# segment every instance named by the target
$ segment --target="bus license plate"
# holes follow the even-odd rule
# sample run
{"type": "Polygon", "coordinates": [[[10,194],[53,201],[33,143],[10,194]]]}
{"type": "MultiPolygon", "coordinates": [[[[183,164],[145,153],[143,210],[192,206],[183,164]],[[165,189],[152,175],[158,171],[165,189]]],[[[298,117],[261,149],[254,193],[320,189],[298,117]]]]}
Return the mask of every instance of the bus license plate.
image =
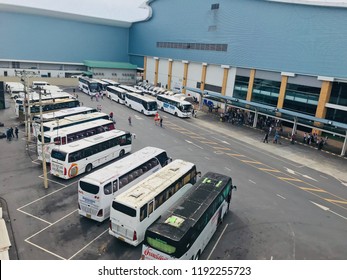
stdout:
{"type": "Polygon", "coordinates": [[[87,218],[91,219],[91,214],[86,214],[86,216],[87,218]]]}

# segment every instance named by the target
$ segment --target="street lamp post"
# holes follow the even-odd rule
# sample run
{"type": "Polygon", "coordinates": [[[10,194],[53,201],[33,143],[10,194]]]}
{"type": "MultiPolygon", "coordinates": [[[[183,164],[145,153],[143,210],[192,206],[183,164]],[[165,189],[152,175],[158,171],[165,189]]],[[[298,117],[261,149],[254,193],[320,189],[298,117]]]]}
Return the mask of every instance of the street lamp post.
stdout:
{"type": "Polygon", "coordinates": [[[43,125],[42,116],[42,91],[40,90],[39,94],[40,112],[40,124],[41,138],[41,142],[42,160],[43,170],[44,184],[44,188],[48,189],[47,171],[46,161],[45,154],[45,142],[43,125]]]}

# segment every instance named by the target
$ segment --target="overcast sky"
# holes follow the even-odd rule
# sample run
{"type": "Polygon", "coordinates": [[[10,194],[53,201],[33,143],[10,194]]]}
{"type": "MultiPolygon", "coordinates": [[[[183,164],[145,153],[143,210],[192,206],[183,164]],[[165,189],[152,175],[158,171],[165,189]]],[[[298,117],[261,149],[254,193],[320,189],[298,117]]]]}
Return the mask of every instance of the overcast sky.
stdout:
{"type": "Polygon", "coordinates": [[[148,10],[144,8],[141,8],[141,4],[145,3],[145,0],[53,0],[0,0],[0,4],[15,5],[48,10],[74,14],[108,19],[112,20],[127,21],[131,22],[146,19],[148,15],[148,10]]]}

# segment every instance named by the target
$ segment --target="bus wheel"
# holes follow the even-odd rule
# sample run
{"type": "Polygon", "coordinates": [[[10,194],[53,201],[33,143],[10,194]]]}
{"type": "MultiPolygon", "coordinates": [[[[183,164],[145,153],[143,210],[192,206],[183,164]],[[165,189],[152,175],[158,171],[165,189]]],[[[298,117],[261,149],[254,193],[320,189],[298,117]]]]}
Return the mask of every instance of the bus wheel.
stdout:
{"type": "Polygon", "coordinates": [[[174,114],[177,118],[177,112],[176,112],[174,114]]]}
{"type": "Polygon", "coordinates": [[[161,107],[161,110],[164,111],[164,107],[161,107]]]}
{"type": "Polygon", "coordinates": [[[86,167],[86,173],[87,173],[91,172],[92,168],[92,164],[88,164],[86,167]]]}
{"type": "Polygon", "coordinates": [[[123,157],[125,153],[124,149],[123,151],[122,149],[119,154],[119,157],[123,157]]]}
{"type": "Polygon", "coordinates": [[[129,104],[129,108],[133,107],[131,105],[131,104],[129,104]]]}
{"type": "Polygon", "coordinates": [[[141,113],[144,114],[144,112],[145,111],[141,110],[141,113]]]}
{"type": "Polygon", "coordinates": [[[200,250],[196,255],[195,260],[199,260],[200,258],[200,250]]]}

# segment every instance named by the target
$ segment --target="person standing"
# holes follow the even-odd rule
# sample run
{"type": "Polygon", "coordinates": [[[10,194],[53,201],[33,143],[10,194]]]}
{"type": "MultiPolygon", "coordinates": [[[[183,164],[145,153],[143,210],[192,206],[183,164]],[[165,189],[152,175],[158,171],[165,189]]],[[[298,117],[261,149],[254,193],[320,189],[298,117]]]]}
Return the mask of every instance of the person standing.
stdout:
{"type": "Polygon", "coordinates": [[[18,138],[18,133],[19,131],[17,125],[15,128],[15,133],[17,140],[18,138]]]}
{"type": "Polygon", "coordinates": [[[11,138],[14,138],[15,137],[13,127],[11,127],[10,130],[11,138]]]}
{"type": "Polygon", "coordinates": [[[160,124],[160,128],[161,126],[162,128],[163,118],[160,118],[160,122],[159,120],[160,124]]]}
{"type": "Polygon", "coordinates": [[[266,129],[263,141],[264,144],[265,142],[268,143],[269,131],[270,130],[266,129]]]}

